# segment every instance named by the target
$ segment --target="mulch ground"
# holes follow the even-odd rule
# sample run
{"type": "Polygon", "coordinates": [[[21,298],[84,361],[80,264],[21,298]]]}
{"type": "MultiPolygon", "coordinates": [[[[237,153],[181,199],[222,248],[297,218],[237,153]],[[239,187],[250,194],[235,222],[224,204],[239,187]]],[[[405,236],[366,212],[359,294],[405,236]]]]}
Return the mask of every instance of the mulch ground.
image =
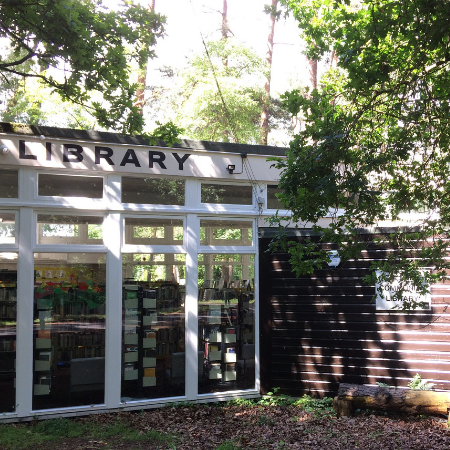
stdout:
{"type": "Polygon", "coordinates": [[[159,449],[199,449],[203,450],[212,449],[230,450],[238,448],[251,449],[381,449],[417,450],[428,449],[450,449],[450,432],[445,419],[395,415],[388,416],[375,413],[362,413],[351,418],[336,418],[332,414],[320,417],[311,412],[307,412],[296,406],[224,406],[199,405],[195,406],[169,407],[135,413],[105,414],[88,416],[77,420],[112,424],[118,418],[143,433],[154,430],[175,435],[177,439],[176,446],[139,441],[127,442],[117,437],[100,441],[87,438],[66,439],[63,443],[53,444],[48,443],[36,449],[80,450],[85,449],[159,449]],[[233,441],[233,445],[223,446],[226,441],[233,441]]]}

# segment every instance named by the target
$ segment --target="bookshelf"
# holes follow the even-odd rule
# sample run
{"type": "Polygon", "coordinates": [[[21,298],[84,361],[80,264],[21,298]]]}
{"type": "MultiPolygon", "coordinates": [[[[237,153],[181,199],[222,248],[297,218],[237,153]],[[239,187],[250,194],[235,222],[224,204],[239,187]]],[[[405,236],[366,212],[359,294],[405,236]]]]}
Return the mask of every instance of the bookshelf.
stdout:
{"type": "Polygon", "coordinates": [[[16,272],[8,272],[1,273],[0,278],[0,375],[0,383],[2,394],[0,397],[0,412],[9,412],[14,411],[15,407],[15,388],[16,352],[16,328],[17,306],[17,289],[15,280],[11,279],[16,277],[16,272]]]}
{"type": "Polygon", "coordinates": [[[128,399],[143,398],[152,398],[156,395],[149,388],[159,392],[164,391],[169,384],[167,379],[172,360],[172,355],[179,352],[184,352],[185,333],[184,324],[184,291],[177,283],[163,282],[147,283],[134,281],[123,285],[123,351],[122,398],[128,399]]]}
{"type": "Polygon", "coordinates": [[[213,392],[223,386],[224,390],[231,388],[231,384],[241,387],[242,382],[240,378],[244,349],[246,354],[244,358],[248,359],[248,348],[254,348],[254,292],[249,282],[245,280],[239,280],[229,283],[217,281],[213,285],[206,279],[199,291],[199,349],[204,350],[204,363],[206,378],[204,385],[199,388],[202,393],[213,392]]]}

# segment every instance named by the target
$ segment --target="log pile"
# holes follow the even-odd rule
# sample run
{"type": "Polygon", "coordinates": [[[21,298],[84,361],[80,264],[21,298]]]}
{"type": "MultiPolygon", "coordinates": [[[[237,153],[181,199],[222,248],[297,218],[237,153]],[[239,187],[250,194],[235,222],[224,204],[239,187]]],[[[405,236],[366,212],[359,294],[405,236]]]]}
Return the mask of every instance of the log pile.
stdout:
{"type": "Polygon", "coordinates": [[[448,415],[450,410],[450,392],[427,391],[391,388],[341,383],[337,395],[334,399],[334,408],[338,416],[349,416],[353,415],[356,409],[372,409],[390,411],[398,411],[416,414],[441,415],[448,415]]]}

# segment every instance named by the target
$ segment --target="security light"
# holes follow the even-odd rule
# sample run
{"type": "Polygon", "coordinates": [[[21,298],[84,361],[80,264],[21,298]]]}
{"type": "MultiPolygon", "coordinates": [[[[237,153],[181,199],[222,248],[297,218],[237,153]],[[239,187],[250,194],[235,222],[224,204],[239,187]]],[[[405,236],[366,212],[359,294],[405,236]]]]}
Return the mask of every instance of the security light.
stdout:
{"type": "Polygon", "coordinates": [[[235,169],[235,165],[231,165],[231,164],[227,166],[226,170],[231,174],[233,174],[233,173],[235,169]]]}

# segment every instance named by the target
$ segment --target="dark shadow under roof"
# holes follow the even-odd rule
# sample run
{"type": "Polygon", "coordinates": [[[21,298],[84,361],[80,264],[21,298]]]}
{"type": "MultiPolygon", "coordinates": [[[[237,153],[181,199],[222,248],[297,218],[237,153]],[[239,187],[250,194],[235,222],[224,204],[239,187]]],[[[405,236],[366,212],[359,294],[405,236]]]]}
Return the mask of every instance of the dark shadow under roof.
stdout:
{"type": "MultiPolygon", "coordinates": [[[[117,133],[100,131],[82,130],[54,127],[4,123],[0,122],[0,132],[27,135],[39,136],[43,135],[47,137],[99,141],[114,144],[143,145],[149,145],[148,140],[138,136],[130,136],[117,133]]],[[[287,149],[282,147],[228,143],[181,139],[179,144],[174,144],[172,148],[182,148],[194,150],[202,150],[222,152],[242,153],[281,156],[285,155],[287,149]]],[[[158,147],[167,147],[166,142],[158,141],[158,147]]]]}

